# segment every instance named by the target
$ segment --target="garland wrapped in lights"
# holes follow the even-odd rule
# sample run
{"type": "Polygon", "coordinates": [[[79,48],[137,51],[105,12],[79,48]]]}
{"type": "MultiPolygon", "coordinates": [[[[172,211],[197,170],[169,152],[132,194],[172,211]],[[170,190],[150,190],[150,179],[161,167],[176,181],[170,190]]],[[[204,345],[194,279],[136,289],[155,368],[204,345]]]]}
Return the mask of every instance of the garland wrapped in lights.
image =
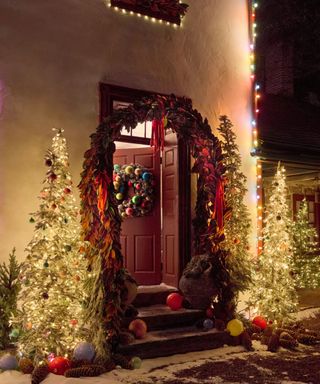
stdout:
{"type": "Polygon", "coordinates": [[[124,10],[134,13],[136,13],[141,16],[141,14],[147,17],[151,17],[153,20],[157,19],[162,21],[162,20],[179,25],[187,10],[188,5],[177,0],[110,0],[110,6],[124,10]]]}
{"type": "MultiPolygon", "coordinates": [[[[225,266],[225,254],[219,251],[219,244],[223,238],[223,220],[226,212],[223,194],[224,188],[222,154],[219,140],[213,135],[210,126],[197,110],[193,109],[190,99],[156,95],[144,98],[123,109],[117,110],[97,127],[97,131],[91,137],[91,148],[86,151],[80,187],[82,202],[82,222],[84,239],[90,242],[91,246],[87,254],[91,271],[90,288],[90,296],[87,311],[87,321],[92,334],[92,341],[95,345],[98,356],[105,357],[110,354],[110,349],[118,340],[122,315],[121,306],[121,292],[124,288],[125,272],[120,243],[121,217],[117,208],[118,206],[114,193],[113,174],[113,154],[115,150],[114,141],[118,138],[123,127],[128,130],[133,129],[140,123],[147,121],[158,122],[154,126],[169,128],[176,133],[190,146],[195,162],[193,169],[198,175],[196,209],[194,223],[194,238],[195,254],[208,253],[215,264],[215,281],[218,281],[221,291],[228,290],[229,276],[225,266]]],[[[155,151],[161,148],[161,143],[157,143],[155,151]]]]}
{"type": "Polygon", "coordinates": [[[125,165],[121,167],[115,163],[114,168],[113,177],[114,181],[113,183],[116,195],[115,196],[119,203],[118,207],[121,218],[132,217],[141,217],[150,213],[153,207],[154,191],[154,182],[152,173],[139,164],[125,165]],[[133,189],[134,195],[132,196],[128,193],[130,189],[133,189]]]}

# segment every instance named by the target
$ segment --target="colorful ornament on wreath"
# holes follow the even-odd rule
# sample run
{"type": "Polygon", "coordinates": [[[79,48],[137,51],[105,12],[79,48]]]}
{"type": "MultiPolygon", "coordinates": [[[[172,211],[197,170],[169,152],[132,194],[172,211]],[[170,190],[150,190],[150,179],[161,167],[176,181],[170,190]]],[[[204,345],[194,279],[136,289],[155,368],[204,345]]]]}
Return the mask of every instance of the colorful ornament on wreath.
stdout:
{"type": "Polygon", "coordinates": [[[153,174],[142,166],[138,164],[122,165],[115,164],[113,174],[113,182],[115,197],[118,203],[118,209],[122,218],[133,217],[142,217],[149,214],[153,210],[154,194],[154,181],[153,174]]]}

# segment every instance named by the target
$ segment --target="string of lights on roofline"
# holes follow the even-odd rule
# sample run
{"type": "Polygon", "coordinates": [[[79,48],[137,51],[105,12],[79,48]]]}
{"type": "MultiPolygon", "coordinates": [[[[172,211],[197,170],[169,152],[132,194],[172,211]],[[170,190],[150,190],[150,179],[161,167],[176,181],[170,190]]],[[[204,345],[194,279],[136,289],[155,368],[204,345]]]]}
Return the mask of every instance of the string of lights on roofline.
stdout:
{"type": "Polygon", "coordinates": [[[156,23],[164,25],[171,26],[176,29],[179,27],[181,28],[183,25],[182,20],[180,20],[180,25],[177,24],[172,22],[167,21],[150,16],[139,13],[133,11],[129,11],[123,8],[117,7],[119,6],[113,6],[109,1],[107,4],[109,8],[111,8],[121,14],[125,15],[134,16],[145,20],[149,22],[156,23]]]}
{"type": "Polygon", "coordinates": [[[258,7],[258,3],[255,1],[251,1],[250,4],[250,67],[251,73],[250,75],[252,83],[253,102],[252,109],[252,119],[251,123],[252,127],[252,155],[256,157],[256,175],[257,179],[256,184],[257,213],[257,234],[258,256],[262,250],[262,222],[263,218],[262,213],[263,208],[262,203],[262,166],[258,156],[257,156],[259,144],[258,129],[258,123],[257,125],[259,111],[260,87],[256,80],[255,71],[255,52],[257,33],[256,11],[258,7]]]}

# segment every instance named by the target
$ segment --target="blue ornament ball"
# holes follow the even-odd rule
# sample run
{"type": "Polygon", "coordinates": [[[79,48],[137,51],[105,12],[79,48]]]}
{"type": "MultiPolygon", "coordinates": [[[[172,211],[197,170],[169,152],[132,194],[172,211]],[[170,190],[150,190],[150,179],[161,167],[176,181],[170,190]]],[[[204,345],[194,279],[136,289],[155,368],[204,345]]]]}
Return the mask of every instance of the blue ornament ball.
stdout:
{"type": "Polygon", "coordinates": [[[18,362],[15,356],[8,354],[6,354],[0,358],[0,369],[4,371],[9,370],[16,370],[18,366],[18,362]]]}
{"type": "Polygon", "coordinates": [[[132,367],[135,369],[139,369],[141,367],[142,361],[139,357],[135,356],[136,357],[132,357],[131,362],[132,367]]]}
{"type": "Polygon", "coordinates": [[[95,354],[95,350],[93,345],[91,343],[85,342],[80,342],[75,348],[73,354],[73,358],[76,360],[86,360],[90,361],[94,358],[95,354]]]}
{"type": "Polygon", "coordinates": [[[208,330],[213,328],[214,324],[212,320],[210,319],[205,319],[203,323],[203,327],[208,330]]]}
{"type": "Polygon", "coordinates": [[[142,175],[142,179],[145,181],[149,181],[151,177],[151,173],[147,172],[144,172],[142,175]]]}

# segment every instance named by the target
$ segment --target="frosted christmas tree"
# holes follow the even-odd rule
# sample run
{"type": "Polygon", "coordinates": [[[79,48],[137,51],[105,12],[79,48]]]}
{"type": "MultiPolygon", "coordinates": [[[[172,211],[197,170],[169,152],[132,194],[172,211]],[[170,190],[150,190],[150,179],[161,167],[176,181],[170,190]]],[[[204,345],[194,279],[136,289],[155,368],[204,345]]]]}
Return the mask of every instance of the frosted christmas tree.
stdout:
{"type": "Polygon", "coordinates": [[[247,179],[241,170],[242,164],[238,146],[236,143],[236,136],[232,129],[233,125],[226,115],[219,118],[220,122],[218,130],[223,138],[221,143],[224,157],[224,164],[226,168],[225,174],[227,181],[225,188],[225,197],[227,206],[231,208],[231,215],[229,219],[225,221],[224,232],[225,230],[225,241],[221,242],[221,247],[229,252],[227,262],[233,286],[235,297],[237,297],[238,293],[247,289],[251,280],[251,268],[249,252],[249,236],[251,225],[249,213],[244,201],[247,190],[246,185],[247,179]]]}
{"type": "Polygon", "coordinates": [[[272,184],[270,199],[266,207],[266,216],[264,221],[263,238],[263,249],[257,264],[257,269],[255,274],[251,296],[250,304],[257,308],[260,314],[267,317],[269,320],[280,321],[293,317],[297,307],[297,295],[295,289],[295,282],[293,276],[293,246],[290,232],[291,222],[289,217],[287,201],[287,194],[284,168],[279,164],[274,178],[272,184]]]}
{"type": "Polygon", "coordinates": [[[52,142],[52,149],[48,151],[45,157],[45,163],[48,168],[44,182],[44,186],[40,193],[40,209],[32,215],[30,222],[35,223],[34,235],[26,250],[28,254],[21,274],[22,288],[19,298],[21,312],[14,322],[21,325],[21,334],[19,340],[19,351],[25,356],[40,360],[50,353],[57,355],[62,355],[73,349],[81,339],[82,307],[85,301],[83,283],[85,272],[84,244],[80,239],[80,225],[78,221],[78,210],[72,190],[72,182],[69,167],[66,142],[61,129],[56,132],[52,142]]]}
{"type": "Polygon", "coordinates": [[[318,244],[318,239],[316,229],[309,224],[308,209],[308,202],[304,199],[301,203],[295,221],[292,226],[292,231],[294,248],[293,249],[294,270],[297,287],[302,288],[316,288],[320,287],[320,255],[319,257],[320,250],[318,244]]]}

